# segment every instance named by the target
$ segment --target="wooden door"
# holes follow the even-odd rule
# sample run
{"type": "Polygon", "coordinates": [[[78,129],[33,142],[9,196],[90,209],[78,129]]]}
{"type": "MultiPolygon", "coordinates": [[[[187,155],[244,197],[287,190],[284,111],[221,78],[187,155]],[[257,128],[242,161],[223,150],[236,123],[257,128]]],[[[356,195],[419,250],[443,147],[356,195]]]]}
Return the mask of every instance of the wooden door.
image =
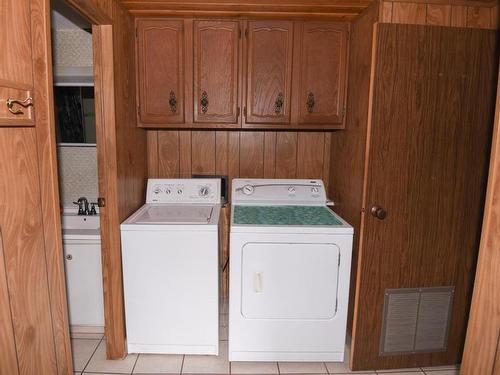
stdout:
{"type": "Polygon", "coordinates": [[[201,20],[194,22],[194,30],[193,34],[194,42],[194,90],[193,95],[194,99],[194,123],[216,123],[237,124],[239,115],[238,105],[239,45],[239,21],[209,21],[201,20]]]}
{"type": "Polygon", "coordinates": [[[300,54],[298,61],[299,70],[297,100],[296,104],[298,112],[298,122],[304,124],[343,124],[346,80],[347,38],[348,24],[325,22],[302,22],[296,37],[296,47],[300,54]]]}
{"type": "Polygon", "coordinates": [[[184,123],[184,21],[167,19],[160,20],[138,19],[137,24],[137,50],[138,80],[139,110],[139,121],[144,124],[179,124],[184,123]]]}
{"type": "Polygon", "coordinates": [[[358,265],[351,362],[352,369],[373,369],[440,365],[459,363],[462,350],[480,231],[491,135],[494,92],[497,64],[494,31],[391,24],[379,24],[378,28],[372,116],[367,173],[358,265]],[[412,288],[455,286],[446,351],[416,354],[379,355],[384,305],[384,293],[387,288],[412,288]],[[385,219],[370,214],[377,207],[384,209],[387,215],[385,219]]]}
{"type": "Polygon", "coordinates": [[[31,20],[31,1],[23,0],[21,1],[9,1],[3,2],[0,12],[0,29],[4,37],[0,39],[0,84],[0,126],[34,125],[32,106],[25,108],[18,103],[13,103],[11,110],[15,112],[20,111],[23,112],[15,114],[8,110],[7,99],[17,100],[24,105],[31,103],[29,99],[33,96],[33,63],[30,26],[31,20]]]}
{"type": "Polygon", "coordinates": [[[291,86],[293,35],[293,21],[249,21],[246,34],[247,75],[246,73],[246,107],[245,124],[288,124],[290,120],[291,86]]]}

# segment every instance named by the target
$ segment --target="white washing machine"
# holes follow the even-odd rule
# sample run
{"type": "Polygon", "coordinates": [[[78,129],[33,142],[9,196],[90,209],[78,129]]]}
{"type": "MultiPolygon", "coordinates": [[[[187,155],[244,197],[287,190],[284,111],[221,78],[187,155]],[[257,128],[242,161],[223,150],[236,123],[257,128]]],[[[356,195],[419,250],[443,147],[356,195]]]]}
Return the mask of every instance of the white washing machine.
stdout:
{"type": "Polygon", "coordinates": [[[343,361],[345,342],[349,289],[353,228],[327,207],[327,198],[322,180],[304,180],[234,179],[232,185],[232,209],[230,235],[229,361],[343,361]]]}
{"type": "Polygon", "coordinates": [[[127,342],[129,353],[194,354],[218,355],[219,345],[218,333],[219,325],[219,239],[220,179],[149,179],[147,189],[146,204],[121,224],[122,255],[127,342]]]}

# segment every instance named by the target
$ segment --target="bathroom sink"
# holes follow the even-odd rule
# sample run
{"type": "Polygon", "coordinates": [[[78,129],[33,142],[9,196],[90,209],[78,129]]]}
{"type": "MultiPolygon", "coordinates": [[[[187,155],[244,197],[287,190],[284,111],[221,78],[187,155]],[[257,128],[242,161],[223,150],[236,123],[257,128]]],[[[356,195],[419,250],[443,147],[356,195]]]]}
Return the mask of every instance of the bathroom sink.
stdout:
{"type": "Polygon", "coordinates": [[[86,216],[74,214],[63,214],[61,218],[62,218],[62,229],[65,230],[95,229],[93,230],[99,229],[100,225],[99,215],[90,216],[86,216]]]}

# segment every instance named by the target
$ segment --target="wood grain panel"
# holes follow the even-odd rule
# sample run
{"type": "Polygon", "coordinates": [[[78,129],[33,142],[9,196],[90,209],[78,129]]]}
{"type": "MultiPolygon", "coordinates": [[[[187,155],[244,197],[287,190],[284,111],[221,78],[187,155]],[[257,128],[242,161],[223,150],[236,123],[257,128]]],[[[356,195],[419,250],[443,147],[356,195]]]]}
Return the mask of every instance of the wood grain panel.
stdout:
{"type": "Polygon", "coordinates": [[[264,178],[274,178],[276,170],[276,142],[277,132],[265,132],[264,135],[264,178]]]}
{"type": "Polygon", "coordinates": [[[500,237],[500,81],[497,88],[497,94],[495,120],[495,127],[493,135],[488,184],[481,238],[481,242],[474,286],[474,290],[461,370],[463,374],[470,374],[487,375],[500,373],[499,341],[500,329],[500,301],[497,293],[500,288],[500,237]]]}
{"type": "Polygon", "coordinates": [[[316,179],[321,179],[323,174],[324,151],[325,137],[324,133],[318,132],[298,132],[297,157],[297,165],[296,176],[297,178],[316,179]]]}
{"type": "Polygon", "coordinates": [[[452,5],[428,4],[427,6],[426,25],[446,26],[450,26],[451,22],[451,11],[452,5]]]}
{"type": "Polygon", "coordinates": [[[203,21],[194,21],[194,91],[193,95],[194,109],[194,122],[222,123],[237,124],[238,119],[239,35],[239,21],[203,21]],[[206,108],[201,104],[206,92],[206,108]]]}
{"type": "Polygon", "coordinates": [[[192,144],[192,174],[215,174],[215,159],[216,161],[215,148],[216,142],[215,131],[193,131],[191,136],[192,144]]]}
{"type": "Polygon", "coordinates": [[[7,162],[0,163],[0,173],[3,177],[0,181],[0,224],[3,240],[3,252],[11,310],[19,370],[19,374],[54,374],[58,372],[53,332],[46,257],[44,246],[44,233],[41,208],[38,165],[36,154],[37,146],[35,128],[2,128],[0,132],[0,159],[7,162]]]}
{"type": "Polygon", "coordinates": [[[391,1],[380,1],[379,20],[384,23],[391,23],[392,21],[393,7],[393,2],[391,1]]]}
{"type": "Polygon", "coordinates": [[[451,12],[451,26],[458,27],[467,27],[467,7],[465,6],[453,6],[451,12]]]}
{"type": "Polygon", "coordinates": [[[426,24],[426,4],[411,3],[393,2],[393,14],[392,21],[393,23],[416,24],[426,24]]]}
{"type": "Polygon", "coordinates": [[[13,325],[7,283],[7,279],[3,246],[3,238],[1,228],[0,229],[0,318],[0,343],[2,350],[0,350],[0,374],[6,374],[19,375],[19,370],[17,360],[16,344],[14,336],[13,325]]]}
{"type": "Polygon", "coordinates": [[[164,132],[158,132],[158,152],[159,156],[158,169],[158,175],[162,178],[172,178],[179,177],[180,170],[179,159],[180,154],[179,149],[179,131],[166,131],[164,132]]]}
{"type": "Polygon", "coordinates": [[[467,27],[482,28],[487,29],[491,28],[491,11],[489,8],[479,7],[467,7],[467,27]]]}
{"type": "Polygon", "coordinates": [[[248,21],[246,44],[247,59],[246,110],[245,123],[290,123],[292,58],[293,40],[293,21],[248,21]],[[276,106],[281,97],[281,107],[276,106]]]}
{"type": "Polygon", "coordinates": [[[151,178],[157,178],[159,175],[159,164],[158,166],[159,160],[158,155],[159,151],[158,146],[159,148],[158,139],[158,131],[147,131],[147,154],[148,176],[151,178]]]}
{"type": "Polygon", "coordinates": [[[179,138],[179,177],[184,178],[190,178],[193,172],[192,169],[192,145],[191,132],[179,132],[178,136],[179,138]]]}
{"type": "Polygon", "coordinates": [[[298,134],[295,132],[278,132],[276,139],[276,167],[275,178],[296,178],[297,166],[297,144],[298,134]]]}
{"type": "Polygon", "coordinates": [[[368,168],[364,209],[379,205],[388,211],[388,217],[383,221],[366,214],[363,220],[361,253],[358,267],[351,363],[354,370],[374,368],[395,368],[459,363],[467,316],[480,228],[492,121],[492,84],[496,78],[495,32],[482,30],[379,24],[378,29],[377,60],[375,74],[368,168]],[[379,356],[379,348],[385,289],[441,286],[453,285],[456,289],[446,352],[379,356]],[[456,212],[457,205],[462,205],[463,211],[456,212]]]}
{"type": "Polygon", "coordinates": [[[257,178],[262,178],[264,174],[264,132],[242,132],[240,135],[240,177],[257,178]]]}

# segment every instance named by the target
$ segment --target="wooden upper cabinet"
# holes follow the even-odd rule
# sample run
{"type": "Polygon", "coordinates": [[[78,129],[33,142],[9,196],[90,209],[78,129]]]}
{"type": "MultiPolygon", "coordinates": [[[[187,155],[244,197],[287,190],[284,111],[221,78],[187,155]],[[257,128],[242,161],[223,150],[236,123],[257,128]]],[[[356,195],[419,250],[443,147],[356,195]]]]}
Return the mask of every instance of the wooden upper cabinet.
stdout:
{"type": "Polygon", "coordinates": [[[291,87],[292,77],[293,43],[293,21],[249,21],[246,36],[247,65],[246,82],[246,110],[245,123],[252,124],[272,123],[277,124],[290,124],[291,87]]]}
{"type": "Polygon", "coordinates": [[[239,21],[219,21],[199,20],[194,22],[193,40],[194,50],[193,62],[194,80],[193,90],[194,112],[194,123],[215,123],[238,124],[239,116],[238,98],[239,52],[239,46],[240,34],[239,21]]]}
{"type": "Polygon", "coordinates": [[[298,92],[296,96],[298,111],[298,124],[342,124],[345,99],[347,44],[348,24],[328,22],[302,22],[296,40],[296,46],[300,55],[298,73],[298,92]]]}
{"type": "Polygon", "coordinates": [[[138,19],[137,24],[137,41],[139,116],[139,122],[157,124],[180,124],[184,122],[184,45],[184,21],[167,19],[159,20],[138,19]]]}
{"type": "Polygon", "coordinates": [[[24,126],[29,125],[34,126],[34,112],[30,103],[34,103],[34,98],[30,99],[33,94],[33,67],[31,33],[31,5],[29,0],[3,1],[0,10],[0,31],[3,36],[0,40],[0,82],[0,126],[24,126]],[[10,101],[11,111],[8,106],[10,101]]]}

